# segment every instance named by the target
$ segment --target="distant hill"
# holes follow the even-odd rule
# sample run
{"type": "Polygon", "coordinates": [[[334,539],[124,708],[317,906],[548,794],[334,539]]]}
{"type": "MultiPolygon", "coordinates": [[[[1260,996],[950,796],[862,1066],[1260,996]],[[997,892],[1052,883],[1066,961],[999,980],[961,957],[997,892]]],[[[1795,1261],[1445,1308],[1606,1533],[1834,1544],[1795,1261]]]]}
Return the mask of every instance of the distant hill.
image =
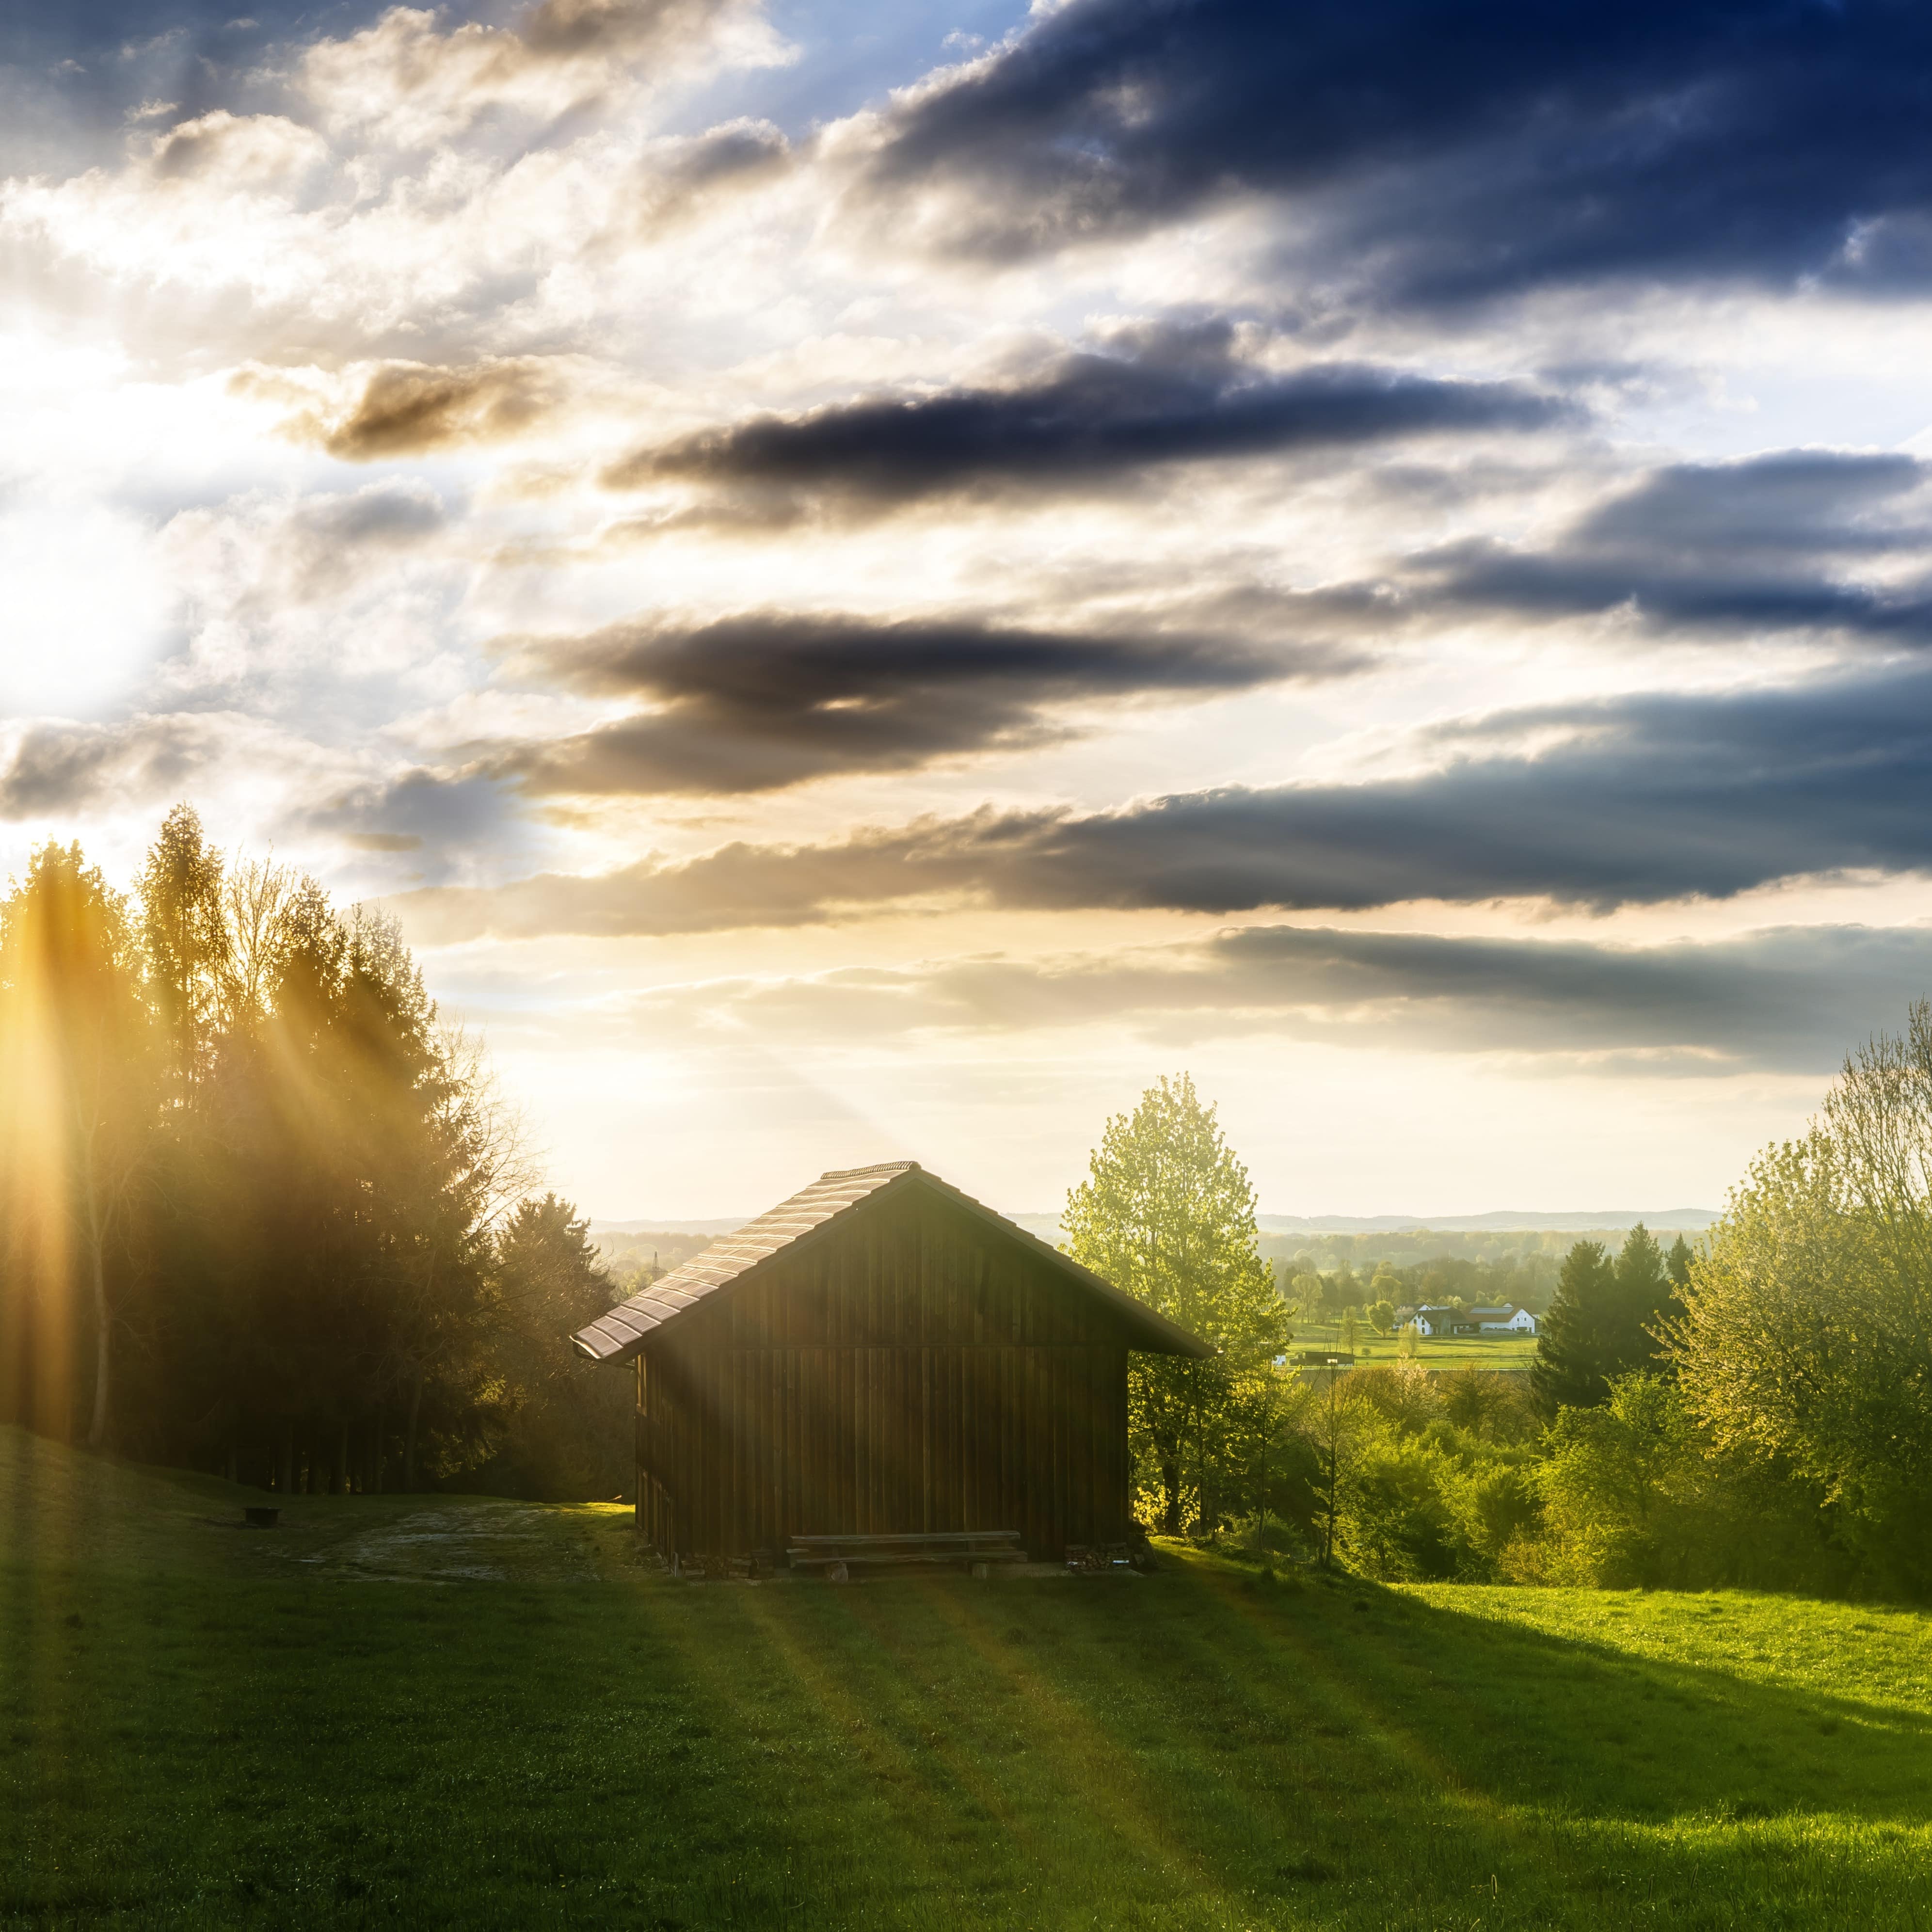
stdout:
{"type": "Polygon", "coordinates": [[[1556,1213],[1504,1210],[1471,1216],[1302,1216],[1262,1214],[1256,1216],[1260,1230],[1270,1232],[1390,1232],[1420,1230],[1435,1232],[1508,1232],[1545,1230],[1585,1232],[1625,1230],[1640,1222],[1653,1232],[1696,1232],[1706,1229],[1719,1218],[1718,1211],[1695,1208],[1663,1210],[1573,1210],[1556,1213]]]}
{"type": "Polygon", "coordinates": [[[631,1237],[655,1233],[687,1236],[700,1234],[712,1238],[734,1232],[752,1218],[749,1214],[708,1220],[658,1218],[622,1221],[591,1220],[589,1232],[593,1240],[611,1235],[631,1237]]]}
{"type": "MultiPolygon", "coordinates": [[[[1654,1232],[1694,1234],[1707,1229],[1718,1217],[1718,1211],[1694,1208],[1659,1210],[1496,1211],[1475,1215],[1351,1216],[1340,1215],[1306,1216],[1263,1213],[1257,1216],[1258,1228],[1264,1235],[1392,1234],[1412,1232],[1475,1233],[1556,1231],[1585,1234],[1624,1231],[1640,1222],[1654,1232]]],[[[592,1239],[614,1250],[651,1247],[652,1235],[668,1238],[657,1246],[689,1252],[692,1237],[712,1239],[734,1231],[751,1217],[747,1216],[705,1220],[671,1219],[590,1222],[592,1239]]],[[[1059,1217],[1055,1213],[1017,1211],[1006,1217],[1051,1244],[1060,1240],[1059,1217]]]]}

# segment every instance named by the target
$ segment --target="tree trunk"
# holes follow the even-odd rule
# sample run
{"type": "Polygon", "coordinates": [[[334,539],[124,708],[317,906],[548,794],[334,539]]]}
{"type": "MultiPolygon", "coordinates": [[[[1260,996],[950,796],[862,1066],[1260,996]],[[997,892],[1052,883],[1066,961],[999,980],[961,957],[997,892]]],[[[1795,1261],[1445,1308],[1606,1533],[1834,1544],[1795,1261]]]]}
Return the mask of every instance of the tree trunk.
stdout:
{"type": "Polygon", "coordinates": [[[98,1203],[94,1200],[90,1182],[88,1234],[92,1296],[95,1324],[95,1376],[92,1413],[87,1439],[87,1447],[97,1451],[106,1445],[109,1421],[111,1358],[110,1327],[104,1279],[104,1236],[98,1203]]]}
{"type": "Polygon", "coordinates": [[[426,1377],[419,1371],[414,1382],[406,1433],[404,1490],[409,1493],[414,1493],[416,1488],[416,1462],[418,1418],[426,1377]]]}
{"type": "Polygon", "coordinates": [[[332,1488],[334,1493],[345,1495],[350,1493],[350,1422],[346,1412],[340,1419],[333,1478],[332,1488]]]}
{"type": "Polygon", "coordinates": [[[284,1418],[277,1474],[278,1492],[285,1498],[292,1493],[295,1463],[292,1418],[284,1418]]]}
{"type": "Polygon", "coordinates": [[[1180,1475],[1178,1448],[1171,1443],[1166,1447],[1160,1468],[1164,1496],[1162,1533],[1172,1538],[1180,1535],[1180,1475]]]}

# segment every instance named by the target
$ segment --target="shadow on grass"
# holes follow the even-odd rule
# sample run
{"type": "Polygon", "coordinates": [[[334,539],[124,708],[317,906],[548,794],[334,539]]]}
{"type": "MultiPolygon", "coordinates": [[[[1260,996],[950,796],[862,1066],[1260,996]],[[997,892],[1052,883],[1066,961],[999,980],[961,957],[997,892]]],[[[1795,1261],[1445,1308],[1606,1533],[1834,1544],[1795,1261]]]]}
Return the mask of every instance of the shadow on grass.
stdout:
{"type": "Polygon", "coordinates": [[[384,1588],[250,1577],[0,1572],[7,1674],[0,1690],[0,1811],[24,1828],[0,1847],[0,1924],[196,1924],[945,1927],[1520,1926],[1907,1924],[1931,1916],[1932,1725],[1918,1714],[1645,1658],[1360,1586],[1258,1587],[1210,1562],[1187,1562],[1151,1579],[990,1583],[930,1578],[864,1586],[692,1586],[652,1580],[384,1588]]]}

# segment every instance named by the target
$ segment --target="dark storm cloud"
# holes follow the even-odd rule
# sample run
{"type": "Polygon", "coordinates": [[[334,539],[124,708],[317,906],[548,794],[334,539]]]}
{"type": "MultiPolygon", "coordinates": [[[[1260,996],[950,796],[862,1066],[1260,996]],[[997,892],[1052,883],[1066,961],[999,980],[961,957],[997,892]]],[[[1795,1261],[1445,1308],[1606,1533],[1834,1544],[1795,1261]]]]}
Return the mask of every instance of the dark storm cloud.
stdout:
{"type": "Polygon", "coordinates": [[[1824,927],[1775,929],[1718,942],[1645,946],[1271,926],[1230,929],[1204,941],[1040,961],[975,956],[902,968],[854,968],[795,979],[724,982],[663,989],[635,1002],[634,1016],[652,1024],[865,1039],[1124,1024],[1172,1042],[1232,1034],[1354,1043],[1370,1032],[1378,1044],[1409,1050],[1516,1052],[1661,1075],[1829,1071],[1855,1040],[1898,1022],[1910,1000],[1932,988],[1932,928],[1824,927]]]}
{"type": "Polygon", "coordinates": [[[754,793],[835,773],[910,769],[946,756],[1037,743],[1069,734],[1066,706],[1149,697],[1206,696],[1287,680],[1339,676],[1366,667],[1364,655],[1338,650],[1265,650],[1238,639],[1156,634],[1124,637],[1005,628],[967,619],[884,620],[754,612],[687,630],[624,625],[572,642],[522,645],[510,653],[512,670],[597,694],[645,699],[658,708],[577,736],[496,757],[492,768],[541,794],[754,793]]]}
{"type": "Polygon", "coordinates": [[[1313,0],[1288,8],[1262,0],[1075,0],[1040,19],[998,54],[895,104],[858,194],[890,220],[937,222],[942,242],[964,253],[1007,259],[1186,218],[1233,196],[1268,195],[1292,206],[1303,264],[1412,298],[1454,298],[1605,277],[1739,278],[1782,284],[1810,273],[1922,286],[1932,266],[1922,213],[1932,202],[1932,154],[1924,141],[1932,16],[1911,0],[1641,0],[1618,6],[1552,7],[1538,0],[1313,0]]]}
{"type": "Polygon", "coordinates": [[[1756,634],[1823,630],[1882,644],[1918,644],[1932,638],[1932,574],[1928,574],[1925,495],[1932,469],[1910,457],[1796,452],[1727,464],[1675,466],[1654,471],[1592,508],[1548,544],[1534,549],[1480,538],[1411,555],[1379,580],[1278,597],[1282,622],[1322,624],[1343,636],[1438,624],[1477,613],[1504,614],[1531,622],[1624,610],[1660,634],[1756,634]],[[1882,578],[1858,575],[1882,565],[1882,578]]]}
{"type": "Polygon", "coordinates": [[[1724,898],[1790,876],[1858,870],[1916,873],[1932,866],[1932,673],[1917,671],[1726,696],[1657,695],[1519,711],[1438,730],[1436,747],[1454,760],[1426,775],[1378,783],[1216,790],[1171,796],[1109,812],[994,811],[858,832],[838,843],[797,848],[736,844],[677,866],[652,861],[598,878],[536,878],[492,892],[422,901],[417,910],[436,932],[669,932],[833,921],[903,902],[958,896],[1006,909],[1168,910],[1220,916],[1261,908],[1362,909],[1424,898],[1471,902],[1526,896],[1601,909],[1698,896],[1724,898]],[[1562,742],[1532,758],[1520,746],[1551,732],[1562,742]]]}
{"type": "Polygon", "coordinates": [[[818,491],[893,502],[957,490],[1053,488],[1113,479],[1153,464],[1351,446],[1422,434],[1533,430],[1576,416],[1573,407],[1519,383],[1444,381],[1354,364],[1331,364],[1274,375],[1239,357],[1230,326],[1220,322],[1190,329],[1149,329],[1113,352],[1070,353],[1032,379],[1006,387],[958,388],[916,396],[874,398],[792,417],[766,416],[638,453],[610,467],[602,479],[611,488],[634,488],[668,478],[752,489],[818,491]]]}

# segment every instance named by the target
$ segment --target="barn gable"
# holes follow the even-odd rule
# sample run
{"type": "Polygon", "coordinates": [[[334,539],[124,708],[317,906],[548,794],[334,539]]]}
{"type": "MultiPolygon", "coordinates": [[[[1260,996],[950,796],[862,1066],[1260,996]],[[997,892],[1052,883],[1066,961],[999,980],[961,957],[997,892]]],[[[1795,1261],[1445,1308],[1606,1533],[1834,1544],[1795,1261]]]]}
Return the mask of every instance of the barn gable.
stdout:
{"type": "Polygon", "coordinates": [[[1047,1262],[1081,1294],[1094,1298],[1126,1330],[1128,1346],[1142,1351],[1205,1358],[1213,1351],[1198,1339],[1032,1234],[910,1162],[895,1162],[857,1169],[835,1170],[616,1306],[572,1338],[577,1351],[592,1361],[616,1363],[631,1360],[662,1332],[687,1321],[715,1297],[753,1280],[884,1202],[915,1190],[928,1190],[1035,1258],[1047,1262]]]}

